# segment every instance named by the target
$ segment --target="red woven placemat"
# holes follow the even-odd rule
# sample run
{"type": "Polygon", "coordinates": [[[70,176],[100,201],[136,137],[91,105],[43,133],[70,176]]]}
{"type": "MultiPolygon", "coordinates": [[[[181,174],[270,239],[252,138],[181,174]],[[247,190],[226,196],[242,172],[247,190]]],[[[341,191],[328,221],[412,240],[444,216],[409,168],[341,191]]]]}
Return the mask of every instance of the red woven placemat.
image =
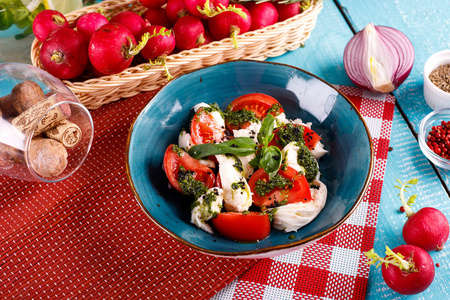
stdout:
{"type": "Polygon", "coordinates": [[[359,89],[340,87],[358,107],[365,117],[373,135],[377,162],[374,180],[359,209],[340,230],[302,251],[267,260],[236,260],[211,257],[193,251],[169,237],[148,219],[137,204],[127,182],[124,161],[125,143],[131,123],[153,94],[144,93],[126,101],[115,102],[92,112],[95,125],[94,144],[84,165],[70,178],[56,184],[29,183],[0,176],[0,296],[9,299],[17,297],[34,298],[114,298],[204,299],[213,296],[218,299],[238,298],[242,299],[283,298],[306,298],[313,295],[331,298],[346,297],[363,298],[369,270],[363,263],[361,252],[372,248],[389,140],[394,101],[393,97],[378,99],[369,98],[359,89]],[[351,273],[356,264],[360,269],[355,274],[351,273]]]}
{"type": "Polygon", "coordinates": [[[95,134],[93,146],[83,166],[71,177],[59,183],[49,184],[25,182],[0,176],[0,298],[11,299],[16,297],[61,299],[76,298],[100,299],[105,298],[192,299],[209,298],[253,264],[255,260],[240,260],[217,258],[198,253],[175,241],[155,225],[143,212],[137,203],[128,184],[125,167],[125,145],[131,123],[153,94],[145,93],[130,99],[105,106],[93,112],[95,134]]]}
{"type": "Polygon", "coordinates": [[[247,271],[214,296],[211,300],[236,299],[278,299],[365,299],[369,270],[369,266],[365,263],[367,259],[363,253],[373,248],[378,212],[387,158],[393,116],[395,105],[395,98],[390,95],[379,95],[356,88],[343,86],[337,86],[356,106],[362,115],[370,131],[374,145],[375,163],[374,176],[361,204],[348,220],[336,231],[315,243],[303,249],[270,259],[260,260],[247,271]]]}

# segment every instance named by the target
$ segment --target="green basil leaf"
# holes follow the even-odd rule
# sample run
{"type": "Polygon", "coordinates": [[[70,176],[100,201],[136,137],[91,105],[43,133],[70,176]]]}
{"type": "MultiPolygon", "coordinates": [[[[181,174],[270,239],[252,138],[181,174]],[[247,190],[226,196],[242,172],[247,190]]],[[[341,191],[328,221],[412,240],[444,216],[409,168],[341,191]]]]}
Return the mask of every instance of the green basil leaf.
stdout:
{"type": "Polygon", "coordinates": [[[261,155],[260,160],[260,165],[269,176],[269,178],[271,178],[277,174],[280,167],[281,166],[282,158],[281,150],[275,146],[271,146],[267,147],[263,147],[261,155]]]}
{"type": "Polygon", "coordinates": [[[5,7],[6,5],[2,3],[1,5],[0,3],[0,29],[1,31],[9,29],[14,23],[14,17],[12,13],[5,7]]]}
{"type": "Polygon", "coordinates": [[[212,155],[227,154],[232,154],[238,156],[246,156],[252,154],[256,152],[257,146],[253,139],[246,137],[239,137],[222,143],[214,144],[212,143],[196,145],[192,146],[188,153],[192,158],[198,159],[212,155]]]}
{"type": "Polygon", "coordinates": [[[248,162],[250,166],[252,166],[254,168],[258,168],[260,167],[260,163],[258,155],[256,155],[253,159],[248,162]]]}
{"type": "Polygon", "coordinates": [[[273,132],[274,127],[275,123],[274,124],[275,119],[273,115],[272,114],[268,114],[264,119],[260,130],[257,137],[258,141],[263,147],[268,145],[268,143],[272,140],[274,135],[273,132]]]}

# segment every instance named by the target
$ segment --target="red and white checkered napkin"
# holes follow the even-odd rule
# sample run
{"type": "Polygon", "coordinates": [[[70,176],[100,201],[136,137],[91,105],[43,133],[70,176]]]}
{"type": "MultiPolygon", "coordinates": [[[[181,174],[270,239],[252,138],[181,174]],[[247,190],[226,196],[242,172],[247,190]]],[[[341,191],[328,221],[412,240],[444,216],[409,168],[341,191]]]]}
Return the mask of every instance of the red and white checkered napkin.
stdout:
{"type": "Polygon", "coordinates": [[[295,251],[285,255],[259,261],[225,288],[213,297],[212,300],[227,299],[325,299],[364,299],[369,271],[369,265],[365,264],[367,260],[363,253],[373,247],[377,218],[386,163],[395,102],[395,98],[390,95],[379,95],[356,88],[343,86],[337,86],[356,106],[364,118],[373,139],[375,158],[375,165],[374,176],[361,204],[349,219],[336,231],[315,243],[301,250],[295,251]]]}

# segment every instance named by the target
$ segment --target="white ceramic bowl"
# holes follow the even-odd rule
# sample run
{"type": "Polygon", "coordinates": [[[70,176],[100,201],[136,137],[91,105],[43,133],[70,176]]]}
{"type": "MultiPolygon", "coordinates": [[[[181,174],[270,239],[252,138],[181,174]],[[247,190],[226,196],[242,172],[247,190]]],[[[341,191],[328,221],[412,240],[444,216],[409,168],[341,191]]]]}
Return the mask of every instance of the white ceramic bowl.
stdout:
{"type": "Polygon", "coordinates": [[[429,113],[421,122],[419,128],[419,133],[418,137],[419,145],[421,150],[424,154],[432,163],[438,167],[448,170],[450,170],[450,160],[444,158],[438,155],[428,147],[427,140],[428,134],[432,129],[433,126],[440,126],[442,121],[446,121],[446,122],[450,120],[450,108],[442,108],[429,113]]]}
{"type": "Polygon", "coordinates": [[[435,69],[442,65],[450,64],[450,50],[445,50],[436,53],[431,56],[426,62],[424,66],[423,77],[424,75],[424,82],[423,86],[424,92],[424,97],[426,101],[430,108],[434,110],[442,108],[446,108],[450,107],[450,94],[440,89],[432,83],[429,77],[430,73],[435,69]]]}

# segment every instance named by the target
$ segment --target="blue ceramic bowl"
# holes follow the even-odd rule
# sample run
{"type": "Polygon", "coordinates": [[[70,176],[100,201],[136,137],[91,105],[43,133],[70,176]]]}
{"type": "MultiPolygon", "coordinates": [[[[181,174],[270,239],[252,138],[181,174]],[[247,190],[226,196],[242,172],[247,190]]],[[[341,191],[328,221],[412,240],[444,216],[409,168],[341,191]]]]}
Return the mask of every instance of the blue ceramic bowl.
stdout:
{"type": "Polygon", "coordinates": [[[303,247],[323,237],[337,229],[355,210],[367,189],[373,173],[373,147],[368,129],[362,117],[352,103],[334,87],[313,75],[295,67],[276,63],[249,61],[235,61],[202,69],[180,76],[166,85],[143,110],[132,125],[128,137],[126,157],[127,171],[130,184],[138,202],[146,214],[160,227],[172,237],[190,247],[204,253],[218,256],[244,258],[262,258],[283,254],[303,247]],[[181,128],[187,128],[193,114],[192,107],[199,102],[216,103],[223,109],[234,99],[240,95],[256,92],[271,95],[282,104],[288,118],[300,118],[304,121],[311,121],[313,130],[322,136],[322,141],[329,153],[320,159],[320,170],[322,174],[322,180],[328,187],[327,203],[322,211],[314,221],[294,233],[286,233],[273,229],[269,237],[258,243],[239,243],[207,233],[190,223],[190,200],[173,189],[168,189],[168,181],[162,167],[164,153],[169,144],[176,143],[181,128]]]}

